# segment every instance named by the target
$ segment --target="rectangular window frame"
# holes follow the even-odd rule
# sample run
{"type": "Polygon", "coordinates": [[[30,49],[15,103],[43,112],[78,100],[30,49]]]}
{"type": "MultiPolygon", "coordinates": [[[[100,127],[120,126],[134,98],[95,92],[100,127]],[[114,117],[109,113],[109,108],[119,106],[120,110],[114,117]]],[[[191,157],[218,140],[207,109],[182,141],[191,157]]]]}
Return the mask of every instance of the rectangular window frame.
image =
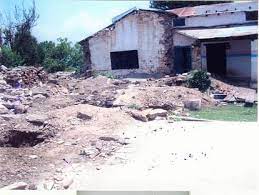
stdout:
{"type": "Polygon", "coordinates": [[[181,26],[185,26],[186,25],[185,22],[185,18],[174,18],[173,21],[173,25],[176,27],[181,26]]]}
{"type": "Polygon", "coordinates": [[[118,51],[110,52],[111,65],[111,69],[114,70],[132,69],[139,69],[139,63],[138,54],[138,50],[125,50],[123,51],[118,51]]]}

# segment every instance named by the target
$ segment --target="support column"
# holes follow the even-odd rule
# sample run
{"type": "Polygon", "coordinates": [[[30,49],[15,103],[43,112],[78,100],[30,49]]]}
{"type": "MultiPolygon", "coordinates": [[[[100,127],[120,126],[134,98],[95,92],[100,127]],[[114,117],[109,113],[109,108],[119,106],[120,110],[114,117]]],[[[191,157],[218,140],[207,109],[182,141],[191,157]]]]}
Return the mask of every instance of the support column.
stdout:
{"type": "Polygon", "coordinates": [[[251,78],[250,87],[255,88],[257,88],[257,84],[258,70],[258,40],[256,39],[257,40],[252,40],[251,43],[251,78]]]}

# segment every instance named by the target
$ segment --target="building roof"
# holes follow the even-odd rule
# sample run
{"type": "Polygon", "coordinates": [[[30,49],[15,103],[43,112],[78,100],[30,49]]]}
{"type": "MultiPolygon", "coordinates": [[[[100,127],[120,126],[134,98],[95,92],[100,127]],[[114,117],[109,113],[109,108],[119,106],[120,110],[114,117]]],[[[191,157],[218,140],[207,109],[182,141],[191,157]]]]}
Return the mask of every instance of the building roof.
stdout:
{"type": "Polygon", "coordinates": [[[196,39],[210,39],[219,38],[234,37],[238,37],[252,35],[257,35],[258,33],[258,27],[256,24],[254,25],[239,26],[225,27],[209,28],[189,29],[177,30],[176,32],[183,35],[196,39]]]}
{"type": "Polygon", "coordinates": [[[112,23],[104,28],[98,31],[92,35],[78,42],[80,44],[89,39],[93,37],[99,33],[99,32],[107,30],[112,27],[118,22],[124,18],[125,18],[135,12],[150,12],[163,14],[168,15],[172,17],[178,17],[173,13],[172,13],[162,10],[149,8],[145,9],[134,7],[133,8],[128,10],[129,11],[124,12],[121,14],[112,18],[112,23]]]}
{"type": "Polygon", "coordinates": [[[191,7],[186,7],[169,10],[167,10],[168,12],[176,14],[179,17],[185,17],[196,16],[214,14],[230,12],[249,11],[254,11],[258,10],[258,5],[257,1],[253,1],[251,2],[242,2],[224,3],[208,5],[204,5],[191,7]]]}

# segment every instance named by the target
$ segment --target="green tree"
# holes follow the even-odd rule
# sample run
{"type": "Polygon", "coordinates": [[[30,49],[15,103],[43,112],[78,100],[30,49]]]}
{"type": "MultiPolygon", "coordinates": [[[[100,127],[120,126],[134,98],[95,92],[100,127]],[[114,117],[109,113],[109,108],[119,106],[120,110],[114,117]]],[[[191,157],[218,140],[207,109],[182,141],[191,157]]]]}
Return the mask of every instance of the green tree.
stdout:
{"type": "Polygon", "coordinates": [[[83,52],[81,46],[78,44],[73,45],[67,38],[59,38],[56,43],[55,43],[51,41],[47,41],[39,43],[39,47],[38,49],[40,58],[43,65],[46,69],[48,72],[52,72],[68,70],[74,70],[78,69],[82,66],[83,62],[83,52]]]}
{"type": "Polygon", "coordinates": [[[24,60],[23,59],[20,55],[15,52],[13,52],[9,46],[2,46],[1,49],[0,62],[1,62],[0,64],[3,64],[8,67],[13,67],[22,66],[24,64],[24,60]]]}
{"type": "Polygon", "coordinates": [[[39,64],[38,48],[38,44],[36,39],[31,33],[32,28],[36,25],[36,21],[38,20],[39,16],[36,12],[35,2],[33,0],[33,6],[28,9],[22,8],[15,6],[13,12],[5,15],[0,18],[3,24],[2,37],[3,41],[3,45],[7,46],[15,53],[21,56],[24,60],[24,65],[29,65],[31,66],[39,64]]]}

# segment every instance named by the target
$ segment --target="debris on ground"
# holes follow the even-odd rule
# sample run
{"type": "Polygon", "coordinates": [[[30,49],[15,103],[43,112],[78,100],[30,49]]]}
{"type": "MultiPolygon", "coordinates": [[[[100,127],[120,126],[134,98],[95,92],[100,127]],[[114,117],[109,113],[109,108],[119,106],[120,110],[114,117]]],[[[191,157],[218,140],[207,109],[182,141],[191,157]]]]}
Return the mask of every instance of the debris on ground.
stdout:
{"type": "Polygon", "coordinates": [[[242,101],[247,106],[251,106],[258,100],[254,100],[255,90],[230,85],[212,78],[212,85],[210,91],[203,93],[196,88],[186,88],[187,74],[183,74],[175,76],[167,76],[156,79],[111,79],[104,76],[100,76],[85,78],[77,78],[71,73],[60,72],[51,74],[47,74],[42,68],[26,67],[10,69],[0,66],[0,159],[1,169],[0,188],[9,185],[16,181],[25,181],[30,185],[37,185],[37,179],[44,176],[48,178],[43,189],[69,189],[74,179],[63,180],[56,170],[79,161],[103,161],[123,146],[129,144],[129,140],[124,137],[122,133],[124,127],[138,121],[144,122],[162,119],[168,119],[171,115],[188,118],[188,110],[198,110],[208,107],[216,106],[219,100],[214,99],[211,94],[223,94],[227,96],[222,101],[231,102],[242,101]]]}

